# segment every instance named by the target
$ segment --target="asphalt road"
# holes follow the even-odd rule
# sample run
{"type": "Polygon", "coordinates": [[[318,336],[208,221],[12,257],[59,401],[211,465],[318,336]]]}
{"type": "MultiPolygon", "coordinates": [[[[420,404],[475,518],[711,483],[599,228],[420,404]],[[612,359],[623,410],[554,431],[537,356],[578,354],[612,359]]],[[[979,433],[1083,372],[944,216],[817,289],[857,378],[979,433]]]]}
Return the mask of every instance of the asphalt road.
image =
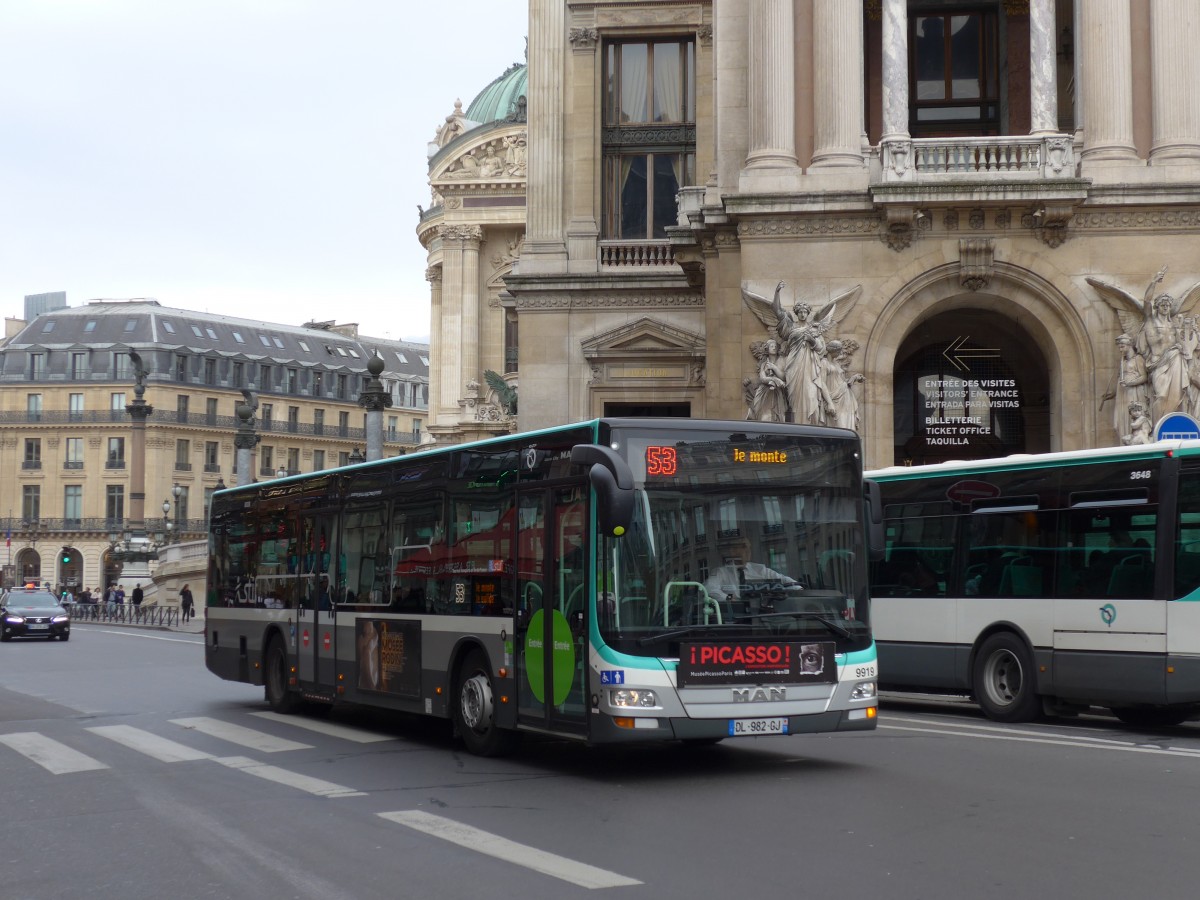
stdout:
{"type": "Polygon", "coordinates": [[[7,898],[445,898],[564,898],[602,894],[633,898],[814,897],[957,898],[1191,896],[1200,880],[1200,722],[1157,733],[1132,730],[1102,716],[1007,727],[983,719],[968,704],[887,699],[874,734],[743,739],[704,749],[663,746],[616,751],[536,738],[509,760],[484,760],[467,755],[444,722],[347,710],[324,716],[272,717],[259,689],[220,681],[203,669],[200,635],[77,625],[70,643],[13,642],[0,646],[0,896],[7,898]]]}

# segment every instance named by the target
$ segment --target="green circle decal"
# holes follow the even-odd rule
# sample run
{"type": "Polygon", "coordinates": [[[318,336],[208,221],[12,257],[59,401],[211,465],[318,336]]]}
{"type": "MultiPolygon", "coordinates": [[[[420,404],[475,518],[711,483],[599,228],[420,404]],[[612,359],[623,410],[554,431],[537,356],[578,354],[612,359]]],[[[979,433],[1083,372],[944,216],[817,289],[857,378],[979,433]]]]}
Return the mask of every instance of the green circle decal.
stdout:
{"type": "MultiPolygon", "coordinates": [[[[569,624],[561,612],[556,609],[551,611],[552,649],[551,661],[554,683],[553,704],[558,705],[564,703],[569,693],[575,672],[575,650],[569,624]]],[[[541,703],[546,702],[544,677],[545,665],[544,628],[543,610],[539,610],[532,616],[525,638],[525,664],[526,676],[534,697],[541,703]]]]}

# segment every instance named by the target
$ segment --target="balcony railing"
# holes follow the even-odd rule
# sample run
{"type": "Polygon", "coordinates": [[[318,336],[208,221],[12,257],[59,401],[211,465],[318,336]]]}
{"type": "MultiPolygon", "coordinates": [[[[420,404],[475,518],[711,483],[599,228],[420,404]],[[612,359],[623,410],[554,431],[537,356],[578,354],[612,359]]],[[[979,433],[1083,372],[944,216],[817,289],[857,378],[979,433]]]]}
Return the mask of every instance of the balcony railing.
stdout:
{"type": "Polygon", "coordinates": [[[657,268],[676,265],[673,252],[669,241],[629,241],[608,240],[599,242],[600,266],[621,267],[652,267],[657,268]]]}
{"type": "MultiPolygon", "coordinates": [[[[0,530],[7,534],[11,532],[12,540],[28,542],[32,536],[39,541],[68,534],[105,535],[126,530],[130,524],[129,519],[93,518],[52,518],[42,517],[32,520],[15,517],[0,517],[0,530]]],[[[207,531],[207,521],[202,518],[190,518],[173,524],[182,526],[180,531],[186,535],[204,535],[207,531]]],[[[161,530],[162,521],[161,517],[148,516],[144,524],[149,531],[161,530]]]]}
{"type": "Polygon", "coordinates": [[[889,183],[969,179],[994,180],[1064,180],[1077,178],[1071,137],[1064,134],[1039,136],[1007,136],[952,138],[893,139],[880,143],[880,157],[883,181],[889,183]]]}

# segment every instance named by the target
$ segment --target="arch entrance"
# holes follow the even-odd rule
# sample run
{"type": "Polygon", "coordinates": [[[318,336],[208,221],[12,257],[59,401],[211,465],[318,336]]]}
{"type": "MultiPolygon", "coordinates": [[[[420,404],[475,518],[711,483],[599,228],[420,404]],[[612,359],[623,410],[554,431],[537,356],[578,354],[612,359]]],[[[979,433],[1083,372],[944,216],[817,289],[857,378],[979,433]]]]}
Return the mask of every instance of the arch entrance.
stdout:
{"type": "Polygon", "coordinates": [[[1050,451],[1051,447],[1050,379],[1047,363],[1033,336],[1013,319],[992,311],[960,308],[935,315],[917,324],[900,345],[893,375],[893,410],[894,464],[911,465],[1050,451]]]}

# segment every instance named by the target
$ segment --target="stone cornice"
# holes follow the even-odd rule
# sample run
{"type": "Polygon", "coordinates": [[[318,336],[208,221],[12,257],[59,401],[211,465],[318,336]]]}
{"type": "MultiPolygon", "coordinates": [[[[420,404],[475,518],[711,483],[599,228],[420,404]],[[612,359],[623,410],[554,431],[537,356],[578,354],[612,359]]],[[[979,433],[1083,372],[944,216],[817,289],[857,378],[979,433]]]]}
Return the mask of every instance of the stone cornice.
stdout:
{"type": "Polygon", "coordinates": [[[543,293],[522,293],[515,296],[516,307],[518,311],[546,310],[550,311],[614,309],[697,309],[705,307],[705,299],[702,293],[669,292],[645,294],[641,293],[584,295],[554,291],[543,293]]]}

